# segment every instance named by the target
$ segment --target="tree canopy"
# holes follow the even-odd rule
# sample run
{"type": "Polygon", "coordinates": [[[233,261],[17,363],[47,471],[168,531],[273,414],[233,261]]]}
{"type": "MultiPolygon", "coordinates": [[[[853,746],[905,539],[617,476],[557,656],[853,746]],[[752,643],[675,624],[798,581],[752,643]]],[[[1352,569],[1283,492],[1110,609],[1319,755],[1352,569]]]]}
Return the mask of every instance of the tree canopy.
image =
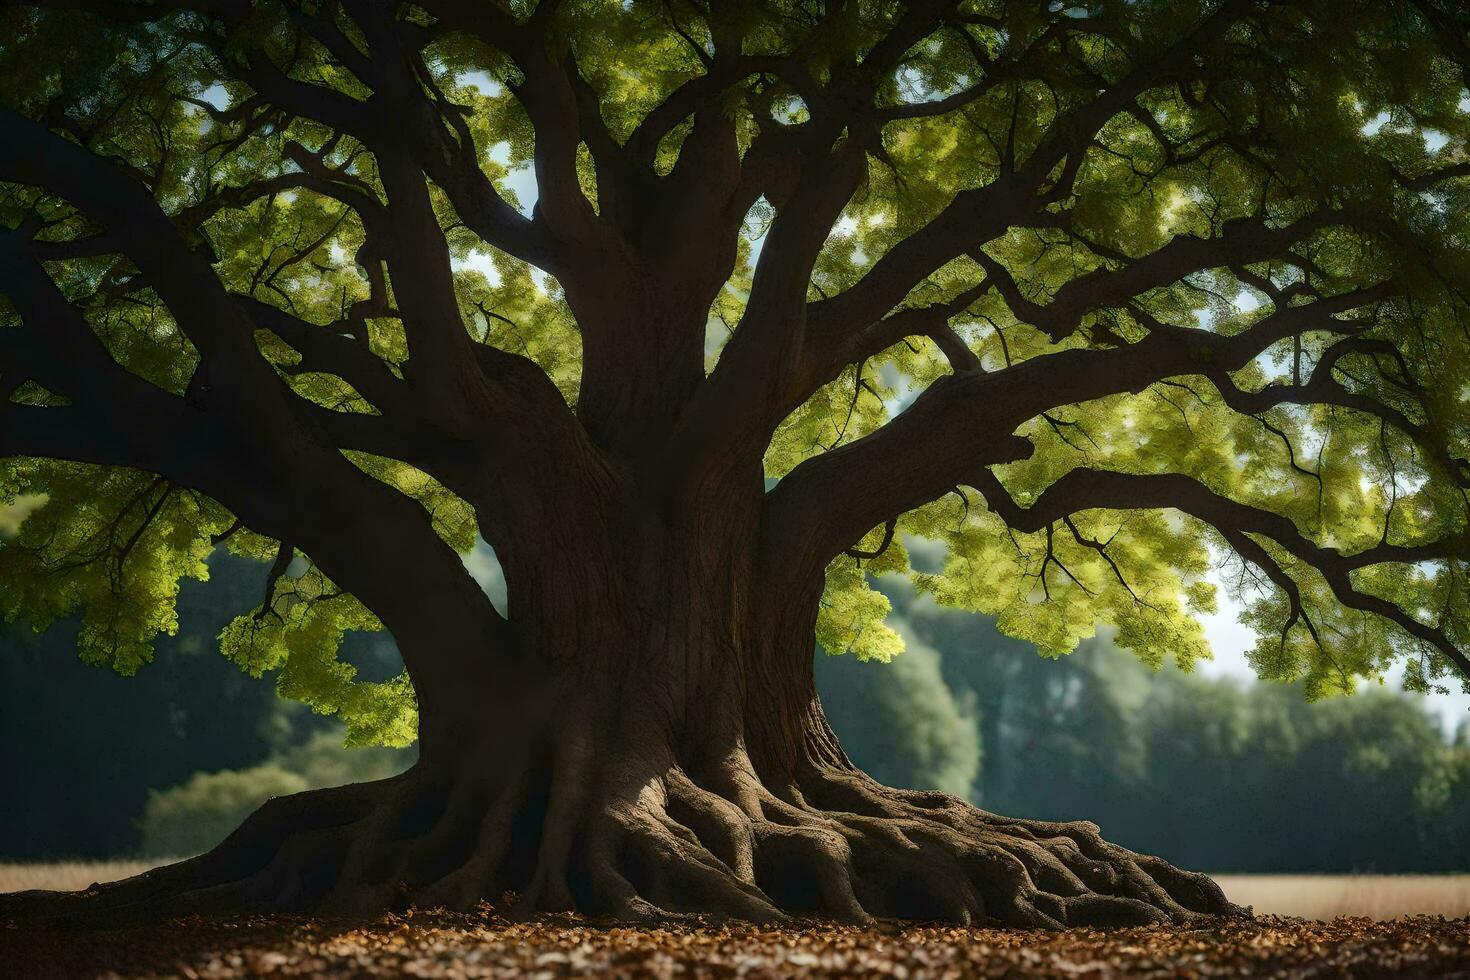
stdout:
{"type": "Polygon", "coordinates": [[[81,611],[81,656],[132,673],[175,619],[180,580],[204,577],[214,547],[270,563],[261,601],[222,632],[224,652],[252,674],[279,669],[280,691],[345,719],[355,741],[411,741],[417,717],[409,678],[365,682],[337,652],[347,632],[378,629],[403,575],[501,540],[528,509],[500,507],[540,469],[596,485],[579,446],[629,469],[705,481],[732,445],[764,454],[766,574],[827,570],[817,638],[830,650],[887,660],[902,648],[868,573],[904,572],[941,603],[993,615],[1002,631],[1058,656],[1107,623],[1121,645],[1153,665],[1209,655],[1196,615],[1214,608],[1213,564],[1248,605],[1256,670],[1324,697],[1401,667],[1414,690],[1470,675],[1469,378],[1470,20],[1452,4],[1413,2],[752,2],[545,0],[541,3],[72,0],[4,5],[0,25],[0,500],[46,499],[0,548],[0,610],[39,627],[81,611]],[[911,570],[904,539],[943,543],[943,567],[911,570]]]}

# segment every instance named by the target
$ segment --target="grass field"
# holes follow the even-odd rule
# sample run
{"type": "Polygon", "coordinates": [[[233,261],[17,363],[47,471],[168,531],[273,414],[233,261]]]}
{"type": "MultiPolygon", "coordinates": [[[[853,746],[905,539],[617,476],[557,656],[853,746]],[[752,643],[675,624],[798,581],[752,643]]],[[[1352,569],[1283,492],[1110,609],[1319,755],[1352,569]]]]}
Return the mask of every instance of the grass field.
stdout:
{"type": "Polygon", "coordinates": [[[1470,875],[1219,875],[1216,879],[1230,898],[1238,904],[1254,906],[1256,912],[1325,919],[1348,915],[1387,919],[1407,915],[1425,914],[1458,917],[1470,916],[1470,875]]]}
{"type": "Polygon", "coordinates": [[[58,890],[83,890],[93,883],[111,881],[137,874],[167,862],[155,860],[143,861],[64,861],[41,863],[0,863],[0,893],[37,889],[58,890]]]}
{"type": "MultiPolygon", "coordinates": [[[[1216,877],[1230,898],[1239,904],[1253,906],[1257,913],[1288,915],[1319,919],[1350,915],[1387,919],[1405,915],[1436,914],[1451,917],[1470,917],[1470,875],[1289,875],[1224,875],[1216,877]]],[[[40,889],[80,890],[95,882],[104,882],[138,873],[154,866],[156,862],[136,861],[64,862],[38,864],[0,863],[0,892],[40,889]]]]}

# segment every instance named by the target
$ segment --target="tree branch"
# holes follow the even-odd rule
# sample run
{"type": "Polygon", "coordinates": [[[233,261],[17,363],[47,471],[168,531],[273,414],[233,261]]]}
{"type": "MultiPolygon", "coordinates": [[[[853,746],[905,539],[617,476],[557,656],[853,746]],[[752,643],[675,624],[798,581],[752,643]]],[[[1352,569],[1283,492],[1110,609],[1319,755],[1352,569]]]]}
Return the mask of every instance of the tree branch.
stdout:
{"type": "Polygon", "coordinates": [[[1359,326],[1337,316],[1392,295],[1392,287],[1386,283],[1351,291],[1304,305],[1277,310],[1237,336],[1158,324],[1142,342],[1108,349],[1071,349],[1031,358],[995,372],[961,372],[941,379],[922,392],[903,412],[871,434],[801,463],[767,495],[765,525],[772,540],[790,542],[776,547],[794,575],[819,573],[829,560],[874,526],[943,495],[992,465],[1031,455],[1031,443],[1012,434],[1025,422],[1055,408],[1122,393],[1137,393],[1170,376],[1236,371],[1281,339],[1312,330],[1352,334],[1359,326]]]}
{"type": "Polygon", "coordinates": [[[1321,574],[1339,602],[1348,608],[1372,613],[1391,621],[1413,637],[1434,647],[1470,680],[1470,661],[1440,629],[1423,623],[1392,602],[1355,588],[1350,573],[1379,563],[1405,563],[1470,557],[1470,542],[1462,537],[1441,539],[1418,546],[1380,544],[1350,555],[1318,545],[1302,534],[1289,518],[1221,496],[1193,478],[1176,474],[1135,475],[1079,467],[1067,473],[1044,490],[1029,508],[1019,507],[991,473],[980,474],[977,485],[992,510],[1014,530],[1036,532],[1081,510],[1173,509],[1186,513],[1219,530],[1246,558],[1261,567],[1291,598],[1296,614],[1300,614],[1300,591],[1283,583],[1286,574],[1257,546],[1252,547],[1246,534],[1269,539],[1321,574]]]}

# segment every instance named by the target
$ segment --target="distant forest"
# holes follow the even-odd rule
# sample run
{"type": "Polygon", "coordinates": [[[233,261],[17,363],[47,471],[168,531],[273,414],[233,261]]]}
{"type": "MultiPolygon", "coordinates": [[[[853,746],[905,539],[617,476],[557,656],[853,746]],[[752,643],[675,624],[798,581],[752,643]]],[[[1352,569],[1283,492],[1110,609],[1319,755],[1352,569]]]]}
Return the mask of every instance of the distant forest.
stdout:
{"type": "MultiPolygon", "coordinates": [[[[1465,727],[1449,743],[1418,700],[1386,689],[1310,705],[1291,687],[1152,671],[1101,638],[1054,662],[997,632],[985,617],[937,608],[898,585],[884,582],[909,649],[888,665],[816,652],[817,679],[834,725],[855,762],[883,782],[946,789],[1006,815],[1096,821],[1113,841],[1183,865],[1218,872],[1426,872],[1470,870],[1470,748],[1465,727]]],[[[42,635],[10,627],[0,637],[0,735],[7,802],[0,810],[0,859],[31,859],[185,854],[213,845],[264,798],[313,786],[384,776],[411,763],[414,750],[343,749],[335,722],[275,696],[270,682],[253,680],[218,655],[214,637],[232,615],[259,602],[263,569],[245,560],[216,557],[211,583],[184,583],[178,635],[159,642],[156,661],[130,679],[79,662],[73,646],[74,625],[60,624],[42,635]]],[[[392,643],[383,635],[359,635],[345,652],[367,678],[388,677],[399,669],[392,643]]]]}
{"type": "Polygon", "coordinates": [[[1211,872],[1431,872],[1470,871],[1470,727],[1462,725],[1450,741],[1420,699],[1386,687],[1310,704],[1297,686],[1191,675],[1169,668],[1156,672],[1100,637],[1055,662],[1036,655],[1034,648],[998,633],[985,617],[940,608],[885,581],[907,649],[889,665],[817,653],[817,678],[832,721],[854,761],[879,780],[901,785],[942,787],[1002,814],[1049,819],[1088,819],[1118,844],[1211,872]]]}

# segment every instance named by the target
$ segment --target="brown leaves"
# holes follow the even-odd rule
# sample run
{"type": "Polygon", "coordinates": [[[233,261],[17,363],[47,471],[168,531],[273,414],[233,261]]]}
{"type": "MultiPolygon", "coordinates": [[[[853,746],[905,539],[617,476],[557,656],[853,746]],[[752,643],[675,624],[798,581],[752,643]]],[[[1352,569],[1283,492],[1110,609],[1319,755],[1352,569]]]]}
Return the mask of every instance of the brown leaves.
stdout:
{"type": "Polygon", "coordinates": [[[0,928],[0,976],[181,976],[191,978],[334,976],[530,977],[607,976],[654,977],[798,977],[885,976],[902,978],[989,976],[1081,977],[1360,976],[1395,974],[1426,976],[1470,971],[1470,920],[1423,916],[1384,922],[1346,917],[1327,922],[1274,917],[1222,922],[1215,928],[1076,929],[1058,933],[886,923],[866,928],[815,922],[775,929],[738,924],[680,924],[643,928],[601,925],[570,916],[513,924],[484,905],[478,913],[420,912],[363,922],[284,916],[182,919],[165,925],[75,933],[0,928]]]}

